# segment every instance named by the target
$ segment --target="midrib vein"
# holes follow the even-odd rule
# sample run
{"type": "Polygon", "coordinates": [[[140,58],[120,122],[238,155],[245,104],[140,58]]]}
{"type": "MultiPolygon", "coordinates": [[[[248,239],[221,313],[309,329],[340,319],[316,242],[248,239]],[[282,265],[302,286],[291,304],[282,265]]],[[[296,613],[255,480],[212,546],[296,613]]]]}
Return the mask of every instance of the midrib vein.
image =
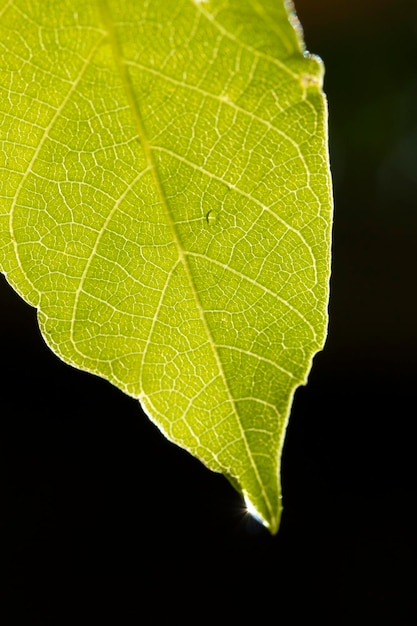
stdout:
{"type": "Polygon", "coordinates": [[[168,201],[164,191],[148,139],[139,106],[135,97],[133,87],[116,33],[107,0],[99,0],[99,6],[105,28],[108,34],[116,67],[123,84],[130,109],[138,132],[138,136],[148,164],[153,176],[154,181],[161,203],[164,208],[176,248],[193,293],[202,323],[205,329],[217,366],[236,416],[240,432],[244,445],[262,494],[269,511],[272,524],[275,520],[275,515],[272,509],[271,504],[259,475],[258,469],[248,444],[247,440],[235,403],[234,399],[224,374],[222,364],[211,333],[207,323],[202,305],[190,270],[189,263],[179,237],[174,219],[173,219],[168,201]]]}

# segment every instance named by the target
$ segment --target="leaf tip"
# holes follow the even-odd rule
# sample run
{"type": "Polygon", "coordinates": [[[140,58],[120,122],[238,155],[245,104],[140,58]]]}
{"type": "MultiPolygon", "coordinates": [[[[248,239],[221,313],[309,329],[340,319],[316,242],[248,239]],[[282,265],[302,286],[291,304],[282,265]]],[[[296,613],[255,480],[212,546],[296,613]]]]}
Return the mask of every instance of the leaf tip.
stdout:
{"type": "Polygon", "coordinates": [[[263,526],[273,535],[277,534],[279,527],[282,508],[281,505],[276,515],[267,520],[263,517],[254,503],[249,498],[248,494],[244,493],[243,495],[247,514],[248,514],[256,521],[263,526]]]}

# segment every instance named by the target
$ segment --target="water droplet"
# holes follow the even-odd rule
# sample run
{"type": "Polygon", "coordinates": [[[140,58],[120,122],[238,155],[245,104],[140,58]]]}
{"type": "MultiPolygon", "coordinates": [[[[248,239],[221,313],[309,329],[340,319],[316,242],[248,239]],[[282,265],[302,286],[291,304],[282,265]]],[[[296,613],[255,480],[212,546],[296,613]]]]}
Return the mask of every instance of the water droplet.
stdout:
{"type": "Polygon", "coordinates": [[[261,525],[266,526],[266,524],[252,503],[247,496],[245,494],[244,499],[245,503],[247,511],[247,512],[257,523],[261,525]]]}
{"type": "Polygon", "coordinates": [[[218,221],[218,215],[217,211],[213,210],[210,210],[206,215],[206,220],[209,226],[211,226],[215,225],[218,221]]]}

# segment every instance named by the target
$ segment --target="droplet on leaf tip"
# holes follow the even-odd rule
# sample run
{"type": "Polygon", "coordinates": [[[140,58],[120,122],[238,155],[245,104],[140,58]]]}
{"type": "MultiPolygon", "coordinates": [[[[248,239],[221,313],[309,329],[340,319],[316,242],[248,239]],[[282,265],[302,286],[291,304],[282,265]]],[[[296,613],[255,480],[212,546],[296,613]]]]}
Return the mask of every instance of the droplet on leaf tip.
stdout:
{"type": "Polygon", "coordinates": [[[266,522],[262,519],[257,511],[254,506],[246,495],[245,494],[244,498],[246,509],[248,514],[262,526],[266,526],[266,522]]]}

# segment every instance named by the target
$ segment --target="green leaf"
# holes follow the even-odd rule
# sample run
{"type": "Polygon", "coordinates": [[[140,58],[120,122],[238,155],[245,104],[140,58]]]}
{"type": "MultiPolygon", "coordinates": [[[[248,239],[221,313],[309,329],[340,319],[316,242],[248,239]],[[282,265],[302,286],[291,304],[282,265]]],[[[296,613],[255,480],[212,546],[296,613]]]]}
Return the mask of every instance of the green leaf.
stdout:
{"type": "Polygon", "coordinates": [[[326,107],[321,89],[322,63],[304,53],[301,38],[283,0],[43,0],[0,0],[0,144],[0,268],[23,298],[37,308],[41,330],[49,346],[66,362],[105,378],[139,400],[149,416],[170,439],[192,453],[213,470],[224,473],[242,493],[251,511],[276,533],[281,512],[280,455],[294,389],[305,382],[315,353],[322,348],[326,336],[331,224],[331,189],[327,152],[326,107]]]}

